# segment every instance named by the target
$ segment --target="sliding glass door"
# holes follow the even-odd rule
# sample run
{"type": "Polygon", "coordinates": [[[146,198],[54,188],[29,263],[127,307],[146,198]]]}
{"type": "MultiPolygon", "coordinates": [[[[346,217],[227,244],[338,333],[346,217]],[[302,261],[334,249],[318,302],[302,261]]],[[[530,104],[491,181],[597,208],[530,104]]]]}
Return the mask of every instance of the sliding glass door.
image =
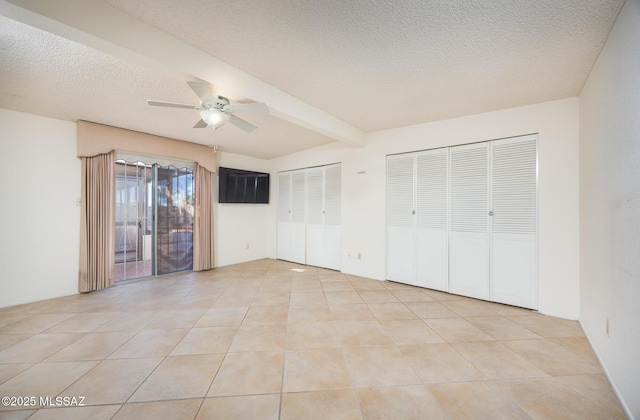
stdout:
{"type": "Polygon", "coordinates": [[[116,178],[115,277],[116,281],[125,280],[192,269],[193,263],[192,242],[194,201],[193,191],[194,181],[193,171],[188,168],[163,167],[157,164],[134,163],[118,160],[116,164],[116,178]]]}

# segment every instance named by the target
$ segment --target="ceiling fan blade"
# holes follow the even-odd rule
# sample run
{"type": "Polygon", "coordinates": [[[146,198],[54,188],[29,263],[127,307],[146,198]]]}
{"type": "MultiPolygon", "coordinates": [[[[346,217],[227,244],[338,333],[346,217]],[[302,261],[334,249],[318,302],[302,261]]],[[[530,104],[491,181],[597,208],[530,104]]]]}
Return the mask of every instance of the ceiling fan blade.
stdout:
{"type": "Polygon", "coordinates": [[[201,107],[192,105],[176,103],[160,101],[151,100],[147,100],[148,104],[152,106],[174,107],[175,108],[197,109],[201,109],[201,107]]]}
{"type": "Polygon", "coordinates": [[[250,123],[242,119],[235,116],[235,115],[231,114],[230,117],[229,122],[230,122],[245,131],[245,132],[249,133],[256,129],[257,127],[250,123]]]}
{"type": "Polygon", "coordinates": [[[269,109],[267,105],[263,103],[250,103],[246,104],[235,104],[231,105],[232,112],[236,113],[259,114],[269,114],[269,109]]]}
{"type": "Polygon", "coordinates": [[[188,81],[187,83],[200,99],[204,103],[210,103],[214,102],[214,95],[211,90],[209,83],[202,81],[188,81]]]}
{"type": "Polygon", "coordinates": [[[204,128],[208,127],[208,124],[202,119],[201,119],[192,127],[195,128],[204,128]]]}

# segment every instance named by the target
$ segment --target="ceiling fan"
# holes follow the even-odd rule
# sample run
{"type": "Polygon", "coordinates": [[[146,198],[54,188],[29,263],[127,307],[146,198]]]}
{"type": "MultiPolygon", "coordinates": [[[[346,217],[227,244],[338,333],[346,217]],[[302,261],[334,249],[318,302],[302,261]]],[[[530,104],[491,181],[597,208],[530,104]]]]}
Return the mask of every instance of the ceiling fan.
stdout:
{"type": "Polygon", "coordinates": [[[258,128],[250,123],[234,115],[236,113],[261,114],[268,114],[269,110],[266,104],[262,103],[236,104],[232,105],[226,97],[220,96],[212,92],[209,83],[202,81],[188,81],[187,83],[200,99],[201,103],[197,106],[192,105],[152,100],[147,100],[148,104],[154,106],[194,109],[200,111],[200,120],[192,127],[199,128],[212,127],[214,130],[229,122],[249,133],[258,128]]]}

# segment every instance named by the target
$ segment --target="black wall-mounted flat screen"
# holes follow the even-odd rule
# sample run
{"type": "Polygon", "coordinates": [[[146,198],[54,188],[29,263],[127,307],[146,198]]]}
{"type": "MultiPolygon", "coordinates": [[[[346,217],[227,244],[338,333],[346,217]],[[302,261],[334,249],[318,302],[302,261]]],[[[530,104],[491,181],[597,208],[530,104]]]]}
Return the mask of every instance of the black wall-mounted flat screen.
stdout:
{"type": "Polygon", "coordinates": [[[269,174],[265,173],[229,168],[219,167],[219,203],[250,203],[265,204],[269,203],[269,174]]]}

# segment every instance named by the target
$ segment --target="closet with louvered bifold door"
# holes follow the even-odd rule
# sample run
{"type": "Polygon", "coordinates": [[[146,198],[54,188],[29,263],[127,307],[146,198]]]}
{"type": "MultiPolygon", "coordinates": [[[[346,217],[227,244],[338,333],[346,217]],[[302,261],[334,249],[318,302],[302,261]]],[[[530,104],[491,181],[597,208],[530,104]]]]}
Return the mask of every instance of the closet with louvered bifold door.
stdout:
{"type": "Polygon", "coordinates": [[[538,284],[537,279],[537,136],[529,135],[518,137],[391,156],[387,160],[387,279],[476,298],[537,309],[538,284]]]}
{"type": "Polygon", "coordinates": [[[341,269],[341,164],[323,166],[278,173],[278,215],[277,238],[277,258],[298,263],[337,270],[341,269]]]}

